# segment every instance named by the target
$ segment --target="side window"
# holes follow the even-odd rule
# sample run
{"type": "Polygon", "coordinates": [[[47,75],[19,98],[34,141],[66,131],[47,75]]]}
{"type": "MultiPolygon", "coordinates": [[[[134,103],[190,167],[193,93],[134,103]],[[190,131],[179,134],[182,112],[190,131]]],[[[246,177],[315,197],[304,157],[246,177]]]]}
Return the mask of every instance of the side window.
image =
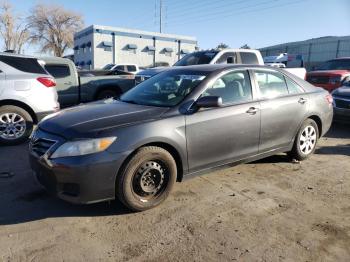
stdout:
{"type": "Polygon", "coordinates": [[[225,64],[229,63],[236,64],[238,63],[237,57],[237,53],[233,52],[228,52],[226,53],[225,53],[217,60],[216,64],[225,64]]]}
{"type": "Polygon", "coordinates": [[[201,96],[220,96],[222,99],[224,104],[240,103],[250,101],[252,100],[252,90],[249,75],[247,71],[235,71],[226,74],[215,81],[213,85],[208,88],[201,96]]]}
{"type": "Polygon", "coordinates": [[[127,71],[130,72],[136,72],[136,66],[131,65],[127,65],[127,71]]]}
{"type": "Polygon", "coordinates": [[[259,87],[260,96],[263,98],[272,98],[285,95],[288,95],[288,91],[286,83],[283,75],[277,72],[257,71],[255,71],[254,74],[259,87]]]}
{"type": "Polygon", "coordinates": [[[286,82],[287,84],[288,90],[290,94],[294,94],[303,93],[304,91],[301,87],[289,78],[287,77],[285,77],[286,82]]]}
{"type": "Polygon", "coordinates": [[[45,64],[45,69],[55,78],[64,78],[70,76],[70,73],[69,66],[65,65],[51,65],[47,64],[46,66],[45,64]]]}
{"type": "Polygon", "coordinates": [[[121,71],[125,71],[124,66],[122,65],[117,66],[115,69],[121,71]]]}
{"type": "Polygon", "coordinates": [[[242,64],[258,64],[258,60],[256,55],[255,53],[247,52],[240,52],[241,60],[242,60],[242,64]]]}
{"type": "Polygon", "coordinates": [[[47,73],[44,68],[40,65],[37,60],[38,59],[21,57],[11,56],[3,55],[5,56],[0,56],[0,61],[14,68],[23,72],[29,73],[40,74],[47,74],[47,73]]]}

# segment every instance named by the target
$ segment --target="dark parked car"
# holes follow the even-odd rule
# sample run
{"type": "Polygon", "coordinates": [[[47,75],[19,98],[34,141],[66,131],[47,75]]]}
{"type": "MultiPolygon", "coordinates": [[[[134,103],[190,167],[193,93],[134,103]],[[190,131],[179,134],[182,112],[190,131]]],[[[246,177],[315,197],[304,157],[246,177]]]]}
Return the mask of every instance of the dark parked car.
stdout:
{"type": "Polygon", "coordinates": [[[314,152],[317,140],[326,133],[332,122],[332,98],[327,91],[313,86],[281,69],[261,66],[227,65],[204,65],[175,68],[159,74],[145,81],[121,96],[119,100],[109,99],[64,110],[48,118],[40,123],[30,142],[30,153],[31,165],[38,179],[47,189],[65,200],[76,203],[90,203],[114,199],[116,196],[130,209],[138,211],[152,208],[165,200],[176,181],[182,181],[185,176],[199,174],[214,168],[231,163],[248,162],[282,152],[287,152],[294,158],[301,160],[305,159],[314,152]]]}
{"type": "Polygon", "coordinates": [[[350,123],[350,81],[346,81],[343,86],[333,91],[332,93],[334,101],[333,106],[334,104],[334,120],[339,122],[350,123]]]}

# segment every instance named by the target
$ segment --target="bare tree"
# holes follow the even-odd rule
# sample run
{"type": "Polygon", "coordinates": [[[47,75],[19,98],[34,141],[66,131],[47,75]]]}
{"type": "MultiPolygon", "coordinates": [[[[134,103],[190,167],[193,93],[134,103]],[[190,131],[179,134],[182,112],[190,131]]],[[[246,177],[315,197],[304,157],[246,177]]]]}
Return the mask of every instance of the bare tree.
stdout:
{"type": "Polygon", "coordinates": [[[21,53],[22,48],[24,44],[25,44],[29,37],[29,32],[28,27],[25,23],[25,19],[18,15],[14,14],[11,4],[7,2],[3,2],[0,7],[0,35],[2,36],[4,44],[4,48],[7,50],[12,50],[18,53],[21,53]]]}
{"type": "Polygon", "coordinates": [[[248,44],[245,44],[239,48],[243,49],[251,49],[249,45],[248,44]]]}
{"type": "Polygon", "coordinates": [[[221,43],[215,48],[220,49],[226,49],[230,47],[228,45],[224,43],[221,43]]]}
{"type": "Polygon", "coordinates": [[[32,13],[27,19],[31,29],[31,42],[41,44],[41,52],[53,52],[54,55],[61,57],[67,49],[72,48],[74,44],[74,33],[83,27],[83,21],[82,16],[74,12],[67,10],[60,6],[38,4],[33,8],[32,13]]]}

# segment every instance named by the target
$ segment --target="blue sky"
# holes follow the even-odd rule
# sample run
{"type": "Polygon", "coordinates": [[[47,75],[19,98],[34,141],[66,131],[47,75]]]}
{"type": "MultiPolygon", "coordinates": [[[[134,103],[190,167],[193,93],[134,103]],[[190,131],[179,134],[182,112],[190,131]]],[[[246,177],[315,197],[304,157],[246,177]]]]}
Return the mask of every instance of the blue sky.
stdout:
{"type": "MultiPolygon", "coordinates": [[[[223,42],[232,47],[239,47],[246,43],[253,48],[258,48],[275,44],[306,39],[323,36],[333,35],[337,36],[350,35],[350,0],[163,0],[164,27],[163,32],[170,33],[197,36],[200,48],[212,48],[223,42]]],[[[159,31],[159,13],[155,11],[155,6],[159,4],[159,0],[73,0],[53,0],[52,2],[79,13],[83,15],[86,26],[94,24],[132,28],[153,31],[159,31]]],[[[46,1],[26,0],[8,0],[18,12],[25,15],[29,13],[32,6],[38,3],[46,3],[46,1]]],[[[34,50],[33,46],[30,50],[34,50]]]]}

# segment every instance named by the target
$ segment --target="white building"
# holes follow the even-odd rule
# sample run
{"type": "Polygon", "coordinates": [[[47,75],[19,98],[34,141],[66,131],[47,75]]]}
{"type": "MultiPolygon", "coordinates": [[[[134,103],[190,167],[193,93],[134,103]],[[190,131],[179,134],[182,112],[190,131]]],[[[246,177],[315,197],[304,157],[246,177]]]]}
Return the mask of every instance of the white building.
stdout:
{"type": "Polygon", "coordinates": [[[112,63],[116,64],[121,63],[133,63],[142,66],[150,66],[160,62],[164,62],[170,65],[174,64],[183,55],[195,51],[197,45],[197,41],[195,37],[159,33],[104,26],[92,25],[84,29],[74,35],[74,62],[81,67],[89,69],[101,68],[107,64],[112,63]]]}

